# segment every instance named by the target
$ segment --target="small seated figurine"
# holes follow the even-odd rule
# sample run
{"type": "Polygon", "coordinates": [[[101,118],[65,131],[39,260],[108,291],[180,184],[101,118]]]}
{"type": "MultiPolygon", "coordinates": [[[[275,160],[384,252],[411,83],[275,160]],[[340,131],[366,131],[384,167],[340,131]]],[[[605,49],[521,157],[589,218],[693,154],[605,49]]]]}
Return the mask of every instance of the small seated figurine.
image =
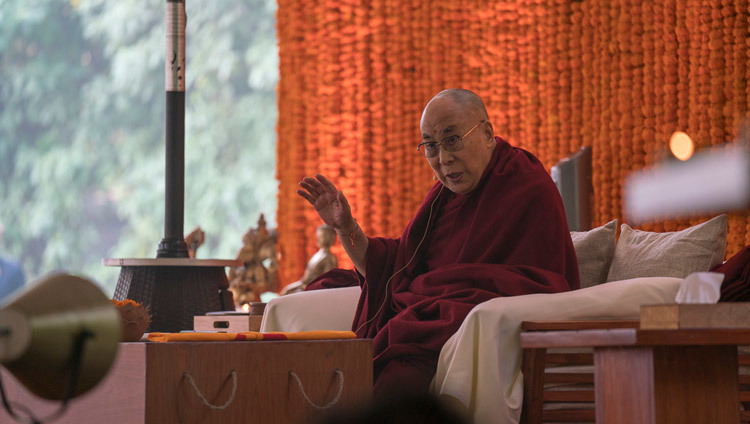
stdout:
{"type": "Polygon", "coordinates": [[[187,246],[189,258],[196,258],[197,250],[204,242],[205,238],[205,234],[199,225],[191,232],[184,239],[187,246]]]}
{"type": "Polygon", "coordinates": [[[303,291],[310,282],[320,275],[336,267],[338,263],[336,257],[331,253],[330,248],[336,240],[336,233],[334,229],[327,225],[323,224],[318,227],[316,233],[319,250],[309,260],[303,275],[301,279],[284,287],[281,292],[282,295],[303,291]]]}

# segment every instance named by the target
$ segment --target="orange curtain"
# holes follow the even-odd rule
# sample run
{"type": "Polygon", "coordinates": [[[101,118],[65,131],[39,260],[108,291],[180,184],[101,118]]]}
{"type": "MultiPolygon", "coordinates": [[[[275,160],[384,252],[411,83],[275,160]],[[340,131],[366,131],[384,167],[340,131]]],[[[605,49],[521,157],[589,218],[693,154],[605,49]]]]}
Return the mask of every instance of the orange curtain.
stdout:
{"type": "MultiPolygon", "coordinates": [[[[278,23],[280,65],[277,176],[279,183],[278,216],[281,285],[298,280],[310,255],[316,250],[315,227],[321,223],[311,206],[294,193],[302,176],[323,173],[344,191],[363,230],[369,235],[398,237],[433,182],[428,166],[414,149],[420,138],[419,123],[422,108],[431,97],[443,88],[458,87],[474,90],[485,100],[496,134],[536,154],[548,168],[583,145],[593,146],[594,225],[600,225],[616,217],[622,220],[622,177],[663,157],[671,132],[685,130],[701,148],[722,144],[735,138],[740,120],[747,114],[750,40],[750,5],[748,0],[677,0],[657,2],[618,0],[595,2],[560,0],[476,1],[432,0],[279,0],[278,23]]],[[[730,214],[728,256],[750,242],[750,220],[747,213],[730,214]]],[[[697,223],[706,217],[688,217],[639,227],[651,231],[672,231],[697,223]]],[[[344,268],[351,265],[339,244],[333,248],[344,268]]]]}

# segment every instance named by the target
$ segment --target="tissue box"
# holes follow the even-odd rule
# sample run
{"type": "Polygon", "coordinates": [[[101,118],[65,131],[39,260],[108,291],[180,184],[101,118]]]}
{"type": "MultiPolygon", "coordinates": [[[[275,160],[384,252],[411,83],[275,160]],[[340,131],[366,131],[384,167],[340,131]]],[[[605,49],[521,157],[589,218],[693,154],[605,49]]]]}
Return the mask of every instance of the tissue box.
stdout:
{"type": "Polygon", "coordinates": [[[706,304],[679,304],[645,305],[640,308],[640,329],[689,329],[712,328],[750,328],[750,303],[742,302],[732,302],[728,303],[706,304]]]}

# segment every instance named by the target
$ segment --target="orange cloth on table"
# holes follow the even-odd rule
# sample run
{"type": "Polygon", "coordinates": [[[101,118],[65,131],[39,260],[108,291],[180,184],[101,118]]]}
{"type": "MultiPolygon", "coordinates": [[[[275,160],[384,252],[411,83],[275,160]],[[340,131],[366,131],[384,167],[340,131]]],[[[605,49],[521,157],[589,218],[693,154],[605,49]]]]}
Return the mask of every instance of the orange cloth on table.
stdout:
{"type": "Polygon", "coordinates": [[[155,332],[148,335],[149,341],[156,342],[193,342],[216,341],[243,341],[276,340],[314,340],[337,339],[351,339],[355,338],[355,334],[350,331],[337,331],[319,330],[317,331],[291,332],[268,333],[252,332],[228,333],[197,332],[175,333],[163,333],[155,332]]]}
{"type": "Polygon", "coordinates": [[[315,330],[317,331],[290,332],[272,333],[263,333],[264,336],[273,334],[284,335],[289,340],[313,340],[336,339],[351,339],[356,337],[356,333],[350,331],[315,330]]]}

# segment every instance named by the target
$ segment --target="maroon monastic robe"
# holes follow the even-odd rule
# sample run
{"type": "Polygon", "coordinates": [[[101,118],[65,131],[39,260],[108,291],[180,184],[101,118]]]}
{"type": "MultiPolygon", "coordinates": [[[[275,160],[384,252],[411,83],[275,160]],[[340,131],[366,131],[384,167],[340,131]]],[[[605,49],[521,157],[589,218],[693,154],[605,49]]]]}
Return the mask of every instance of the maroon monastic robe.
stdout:
{"type": "Polygon", "coordinates": [[[750,246],[746,246],[727,261],[714,267],[711,271],[725,274],[721,287],[719,302],[746,302],[750,301],[750,246]]]}
{"type": "Polygon", "coordinates": [[[360,278],[352,271],[336,270],[323,275],[309,285],[307,290],[361,284],[362,292],[352,326],[359,338],[374,338],[374,371],[376,392],[386,390],[401,382],[426,386],[434,374],[440,350],[448,338],[455,333],[468,313],[475,305],[498,296],[561,292],[579,287],[577,263],[561,199],[551,178],[536,157],[497,138],[497,146],[477,187],[469,195],[454,194],[438,182],[431,189],[415,216],[398,239],[369,238],[365,279],[360,278]],[[426,230],[427,235],[414,259],[408,263],[426,230]],[[430,228],[426,229],[430,206],[438,195],[430,221],[430,228]]]}

